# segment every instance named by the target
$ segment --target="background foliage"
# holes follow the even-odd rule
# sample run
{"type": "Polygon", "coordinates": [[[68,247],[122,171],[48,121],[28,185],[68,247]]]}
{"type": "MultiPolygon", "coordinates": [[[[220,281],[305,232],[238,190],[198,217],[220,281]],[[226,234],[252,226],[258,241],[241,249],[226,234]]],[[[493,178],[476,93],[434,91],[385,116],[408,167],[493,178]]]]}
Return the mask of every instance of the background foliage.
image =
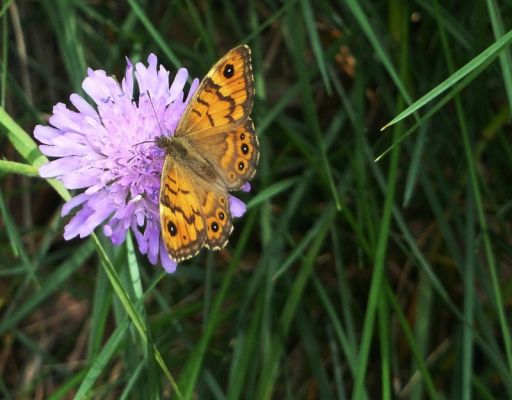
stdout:
{"type": "Polygon", "coordinates": [[[492,0],[471,2],[424,0],[359,2],[355,0],[177,1],[3,1],[1,10],[0,171],[0,398],[212,398],[216,399],[307,398],[512,398],[512,347],[510,335],[512,283],[510,106],[512,101],[510,49],[512,12],[509,2],[492,0]],[[59,213],[65,191],[55,183],[37,178],[37,166],[43,161],[32,138],[33,126],[45,122],[54,104],[79,91],[88,66],[122,77],[126,57],[142,61],[153,51],[170,71],[183,66],[200,78],[223,53],[239,43],[248,43],[252,49],[257,95],[253,115],[261,146],[260,166],[251,193],[241,195],[249,204],[249,212],[237,222],[227,249],[216,253],[204,253],[180,266],[176,274],[168,276],[134,251],[131,241],[116,248],[101,236],[65,243],[59,213]],[[397,122],[381,133],[380,128],[397,116],[397,122]]]}

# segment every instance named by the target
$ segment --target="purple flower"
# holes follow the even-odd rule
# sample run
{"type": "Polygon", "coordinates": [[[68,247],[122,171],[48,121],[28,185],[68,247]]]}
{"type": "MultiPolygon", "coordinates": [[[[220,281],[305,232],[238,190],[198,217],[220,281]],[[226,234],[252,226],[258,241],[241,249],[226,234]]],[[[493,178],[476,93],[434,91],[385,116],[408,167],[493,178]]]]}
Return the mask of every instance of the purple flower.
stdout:
{"type": "MultiPolygon", "coordinates": [[[[77,111],[69,109],[62,102],[55,105],[48,126],[37,125],[33,135],[41,142],[40,149],[45,155],[57,158],[40,167],[41,177],[60,179],[67,189],[86,189],[65,203],[62,209],[62,216],[67,215],[73,209],[80,207],[64,229],[64,238],[68,240],[78,236],[82,238],[92,233],[94,229],[104,222],[103,232],[115,245],[123,243],[129,228],[133,232],[140,250],[155,265],[159,259],[166,272],[175,272],[176,262],[169,257],[160,233],[159,207],[160,178],[165,152],[156,146],[155,139],[163,134],[173,135],[186,106],[199,84],[198,79],[194,80],[185,99],[184,88],[189,73],[183,68],[178,70],[169,87],[169,72],[160,65],[157,70],[157,57],[152,54],[148,58],[148,66],[137,62],[134,73],[132,64],[128,59],[126,73],[121,84],[101,70],[89,70],[82,84],[83,89],[95,103],[95,108],[78,94],[72,94],[69,99],[77,111]],[[138,103],[134,98],[134,83],[138,84],[138,103]]],[[[235,197],[230,196],[230,206],[233,216],[241,216],[245,211],[245,204],[235,197]]]]}

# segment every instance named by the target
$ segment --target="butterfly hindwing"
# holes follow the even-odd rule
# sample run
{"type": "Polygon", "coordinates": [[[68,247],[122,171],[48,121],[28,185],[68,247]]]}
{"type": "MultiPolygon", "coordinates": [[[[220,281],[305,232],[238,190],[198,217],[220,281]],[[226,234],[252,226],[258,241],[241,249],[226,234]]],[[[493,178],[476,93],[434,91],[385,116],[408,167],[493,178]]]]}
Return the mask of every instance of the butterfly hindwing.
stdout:
{"type": "Polygon", "coordinates": [[[214,250],[218,250],[224,247],[228,243],[228,239],[233,229],[232,224],[227,191],[223,190],[216,186],[212,186],[209,182],[204,181],[198,187],[198,192],[201,199],[202,199],[201,208],[207,228],[205,247],[214,250]]]}
{"type": "Polygon", "coordinates": [[[192,135],[187,137],[190,146],[198,150],[215,170],[217,175],[229,191],[239,189],[254,176],[259,158],[259,146],[252,119],[248,118],[245,122],[229,131],[225,132],[216,132],[212,134],[192,135]]]}

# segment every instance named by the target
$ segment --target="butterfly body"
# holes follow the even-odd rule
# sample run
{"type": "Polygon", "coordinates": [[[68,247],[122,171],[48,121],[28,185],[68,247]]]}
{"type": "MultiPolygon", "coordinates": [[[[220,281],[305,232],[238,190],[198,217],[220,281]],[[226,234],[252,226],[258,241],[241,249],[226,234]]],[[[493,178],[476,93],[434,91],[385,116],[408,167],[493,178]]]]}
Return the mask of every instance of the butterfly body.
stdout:
{"type": "Polygon", "coordinates": [[[191,172],[208,180],[218,180],[218,177],[209,161],[202,156],[195,150],[187,139],[182,137],[170,138],[162,136],[157,139],[157,146],[165,150],[166,154],[170,161],[178,164],[190,170],[191,172]]]}
{"type": "Polygon", "coordinates": [[[156,142],[157,146],[165,150],[165,159],[162,171],[160,195],[160,213],[162,236],[170,257],[178,262],[196,255],[202,247],[218,250],[226,246],[232,227],[228,192],[240,188],[254,176],[259,155],[258,142],[250,116],[254,91],[249,47],[242,45],[232,50],[214,65],[203,80],[187,107],[173,137],[159,137],[156,142]]]}

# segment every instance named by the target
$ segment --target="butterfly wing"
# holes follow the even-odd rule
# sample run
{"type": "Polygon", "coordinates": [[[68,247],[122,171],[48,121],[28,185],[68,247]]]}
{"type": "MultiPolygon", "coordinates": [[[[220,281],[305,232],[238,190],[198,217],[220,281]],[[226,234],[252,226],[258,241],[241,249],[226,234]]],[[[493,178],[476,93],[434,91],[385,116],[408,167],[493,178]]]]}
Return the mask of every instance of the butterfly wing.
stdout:
{"type": "Polygon", "coordinates": [[[160,200],[161,230],[166,248],[172,259],[178,262],[195,256],[203,246],[213,250],[221,249],[227,244],[229,236],[232,230],[231,216],[227,191],[209,182],[184,165],[181,160],[169,155],[165,159],[161,183],[160,200]]]}
{"type": "Polygon", "coordinates": [[[249,117],[252,107],[254,92],[253,76],[251,65],[250,49],[245,44],[230,51],[218,62],[214,66],[205,77],[190,103],[178,127],[176,136],[182,136],[188,142],[189,148],[197,150],[215,170],[218,176],[228,190],[239,189],[243,184],[251,179],[256,171],[259,155],[259,146],[252,121],[249,117]]]}
{"type": "Polygon", "coordinates": [[[201,211],[205,220],[207,229],[206,234],[205,247],[214,250],[218,250],[226,246],[228,242],[229,236],[233,230],[229,205],[228,195],[227,191],[203,179],[196,180],[196,189],[199,196],[202,200],[201,205],[201,211]]]}
{"type": "Polygon", "coordinates": [[[193,172],[174,158],[168,155],[165,159],[161,178],[160,201],[160,215],[162,236],[168,252],[172,259],[178,262],[192,257],[198,253],[205,243],[207,229],[200,199],[194,185],[195,180],[193,172]]]}
{"type": "Polygon", "coordinates": [[[181,136],[191,135],[198,136],[206,130],[210,135],[212,131],[228,131],[238,124],[244,122],[251,112],[253,102],[254,88],[250,51],[248,45],[241,45],[231,50],[212,67],[201,83],[187,107],[174,135],[181,136]]]}
{"type": "Polygon", "coordinates": [[[190,148],[196,149],[214,170],[218,178],[228,190],[234,190],[239,189],[254,176],[257,166],[259,158],[259,146],[253,123],[251,119],[247,118],[244,123],[237,126],[226,132],[214,132],[209,135],[207,131],[200,135],[192,135],[186,138],[190,148]]]}
{"type": "Polygon", "coordinates": [[[254,89],[249,46],[243,45],[233,49],[215,64],[203,80],[187,107],[181,119],[169,148],[163,168],[160,195],[160,211],[162,235],[170,256],[178,262],[196,255],[203,246],[216,250],[226,246],[232,227],[228,196],[228,190],[239,188],[254,175],[259,154],[258,144],[253,125],[249,117],[252,108],[254,89]]]}

